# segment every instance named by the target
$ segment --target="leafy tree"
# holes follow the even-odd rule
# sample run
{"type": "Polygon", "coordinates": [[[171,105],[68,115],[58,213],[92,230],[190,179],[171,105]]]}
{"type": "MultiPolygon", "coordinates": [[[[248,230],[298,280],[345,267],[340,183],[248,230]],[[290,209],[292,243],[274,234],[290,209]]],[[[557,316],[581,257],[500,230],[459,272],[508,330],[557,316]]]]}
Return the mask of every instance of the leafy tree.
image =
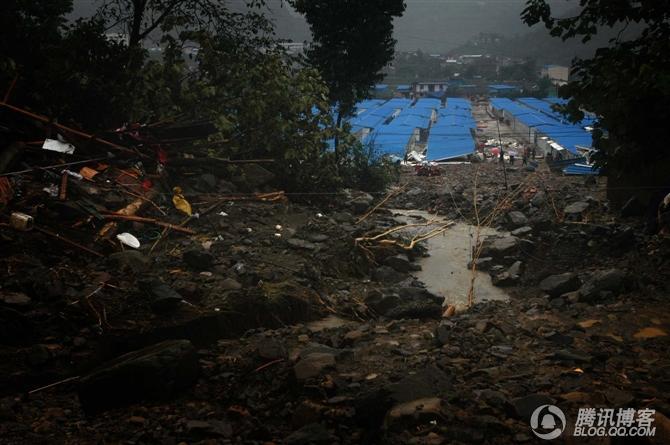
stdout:
{"type": "Polygon", "coordinates": [[[575,59],[572,68],[572,81],[560,89],[560,96],[571,99],[563,110],[575,121],[583,119],[585,109],[595,113],[599,119],[594,135],[594,141],[599,151],[598,162],[607,165],[611,177],[614,172],[635,171],[668,157],[668,151],[659,147],[666,138],[665,130],[670,113],[667,105],[670,101],[670,9],[666,0],[649,0],[634,2],[623,0],[580,0],[580,11],[576,15],[560,18],[554,16],[547,0],[528,0],[521,17],[528,25],[543,22],[552,35],[563,39],[580,38],[584,43],[593,38],[604,28],[619,28],[619,36],[611,39],[607,47],[599,48],[591,59],[575,59]],[[641,32],[636,37],[625,40],[620,37],[628,26],[641,26],[641,32]]]}
{"type": "Polygon", "coordinates": [[[368,95],[371,87],[383,77],[382,70],[393,58],[395,42],[393,38],[393,19],[402,15],[405,9],[405,0],[372,0],[363,2],[358,0],[289,0],[297,11],[304,14],[312,32],[312,43],[307,53],[309,62],[320,71],[322,77],[328,86],[330,102],[338,106],[336,125],[341,126],[342,118],[352,114],[356,102],[368,95]]]}

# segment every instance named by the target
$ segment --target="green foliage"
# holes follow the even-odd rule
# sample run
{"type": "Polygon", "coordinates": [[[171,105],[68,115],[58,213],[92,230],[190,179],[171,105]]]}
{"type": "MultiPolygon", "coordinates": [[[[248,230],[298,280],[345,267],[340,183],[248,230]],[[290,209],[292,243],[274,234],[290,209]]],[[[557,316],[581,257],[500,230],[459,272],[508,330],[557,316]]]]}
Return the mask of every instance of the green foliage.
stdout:
{"type": "Polygon", "coordinates": [[[670,116],[667,105],[670,101],[670,15],[667,1],[659,0],[632,2],[621,0],[584,0],[580,2],[581,8],[577,15],[564,18],[553,17],[550,4],[544,0],[528,0],[522,17],[528,25],[543,22],[551,34],[564,40],[578,37],[585,42],[595,37],[602,27],[621,27],[622,31],[631,24],[642,28],[638,36],[628,40],[613,38],[607,47],[598,49],[593,58],[574,61],[572,69],[574,80],[560,90],[560,96],[572,99],[563,110],[574,120],[583,118],[583,110],[590,110],[598,115],[599,123],[594,134],[594,140],[599,151],[599,162],[620,171],[629,171],[642,164],[655,162],[659,159],[668,157],[668,152],[659,146],[665,138],[664,129],[670,116]]]}

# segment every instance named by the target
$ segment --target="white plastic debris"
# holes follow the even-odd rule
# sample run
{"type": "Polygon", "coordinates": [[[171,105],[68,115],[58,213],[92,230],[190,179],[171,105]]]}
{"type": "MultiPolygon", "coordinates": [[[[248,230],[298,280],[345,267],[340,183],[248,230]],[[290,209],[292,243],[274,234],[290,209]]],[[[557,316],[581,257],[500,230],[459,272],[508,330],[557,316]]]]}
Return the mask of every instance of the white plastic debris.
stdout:
{"type": "Polygon", "coordinates": [[[317,213],[316,216],[318,218],[322,218],[324,215],[321,213],[317,213]]]}
{"type": "Polygon", "coordinates": [[[76,179],[81,180],[83,179],[83,176],[80,174],[76,172],[71,171],[66,169],[67,170],[63,170],[63,172],[76,179]]]}
{"type": "Polygon", "coordinates": [[[46,150],[58,152],[66,154],[73,154],[76,148],[71,144],[54,139],[45,139],[44,143],[42,148],[46,150]]]}
{"type": "Polygon", "coordinates": [[[224,217],[228,216],[228,214],[226,212],[222,211],[218,213],[218,215],[224,217]]]}
{"type": "Polygon", "coordinates": [[[277,231],[281,231],[283,229],[281,225],[276,225],[275,228],[277,231]]]}
{"type": "Polygon", "coordinates": [[[47,187],[43,188],[43,191],[50,195],[52,197],[57,197],[59,193],[59,189],[57,185],[56,184],[52,184],[47,187]]]}
{"type": "Polygon", "coordinates": [[[206,250],[210,250],[212,245],[213,245],[213,241],[205,241],[200,245],[206,250]]]}
{"type": "Polygon", "coordinates": [[[279,238],[283,237],[282,236],[282,234],[280,233],[274,233],[274,237],[279,238]]]}
{"type": "Polygon", "coordinates": [[[126,232],[119,234],[117,234],[116,238],[123,244],[135,249],[139,248],[141,244],[137,238],[131,234],[126,232]]]}
{"type": "Polygon", "coordinates": [[[247,233],[251,233],[253,230],[252,228],[248,227],[245,229],[247,232],[247,233]]]}

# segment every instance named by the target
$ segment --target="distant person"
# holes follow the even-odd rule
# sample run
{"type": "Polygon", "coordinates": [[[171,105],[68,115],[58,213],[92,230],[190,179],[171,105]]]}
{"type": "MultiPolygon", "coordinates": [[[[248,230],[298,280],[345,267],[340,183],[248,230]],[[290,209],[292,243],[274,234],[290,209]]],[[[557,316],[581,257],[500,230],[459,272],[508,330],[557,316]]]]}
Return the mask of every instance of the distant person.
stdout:
{"type": "Polygon", "coordinates": [[[513,150],[510,150],[508,154],[509,154],[510,161],[510,165],[514,165],[515,159],[516,155],[517,157],[517,152],[513,150]]]}
{"type": "Polygon", "coordinates": [[[528,147],[524,147],[522,157],[522,166],[526,166],[528,165],[529,149],[528,147]]]}

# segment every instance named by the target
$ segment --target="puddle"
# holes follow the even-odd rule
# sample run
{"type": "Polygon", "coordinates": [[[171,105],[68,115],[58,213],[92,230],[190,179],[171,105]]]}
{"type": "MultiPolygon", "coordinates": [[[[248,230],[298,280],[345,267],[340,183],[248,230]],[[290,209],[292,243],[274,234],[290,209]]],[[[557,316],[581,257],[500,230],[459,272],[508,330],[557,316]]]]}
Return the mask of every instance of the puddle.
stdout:
{"type": "MultiPolygon", "coordinates": [[[[427,289],[431,292],[445,297],[445,303],[455,305],[457,309],[464,309],[467,305],[467,296],[471,285],[472,271],[466,267],[471,258],[471,250],[475,242],[476,232],[476,226],[463,223],[455,223],[443,233],[424,242],[428,249],[429,257],[417,259],[417,263],[422,267],[422,271],[414,272],[414,276],[425,284],[427,289]]],[[[485,272],[476,272],[475,285],[475,302],[480,302],[488,300],[506,300],[510,297],[501,289],[493,285],[489,274],[485,272]]],[[[402,223],[409,223],[426,222],[411,216],[419,216],[429,220],[437,221],[434,227],[445,224],[446,220],[426,212],[415,210],[393,210],[397,220],[402,223]]],[[[482,230],[480,235],[482,239],[486,236],[502,233],[490,228],[482,230]]],[[[425,227],[421,227],[421,232],[427,231],[425,227]]]]}

